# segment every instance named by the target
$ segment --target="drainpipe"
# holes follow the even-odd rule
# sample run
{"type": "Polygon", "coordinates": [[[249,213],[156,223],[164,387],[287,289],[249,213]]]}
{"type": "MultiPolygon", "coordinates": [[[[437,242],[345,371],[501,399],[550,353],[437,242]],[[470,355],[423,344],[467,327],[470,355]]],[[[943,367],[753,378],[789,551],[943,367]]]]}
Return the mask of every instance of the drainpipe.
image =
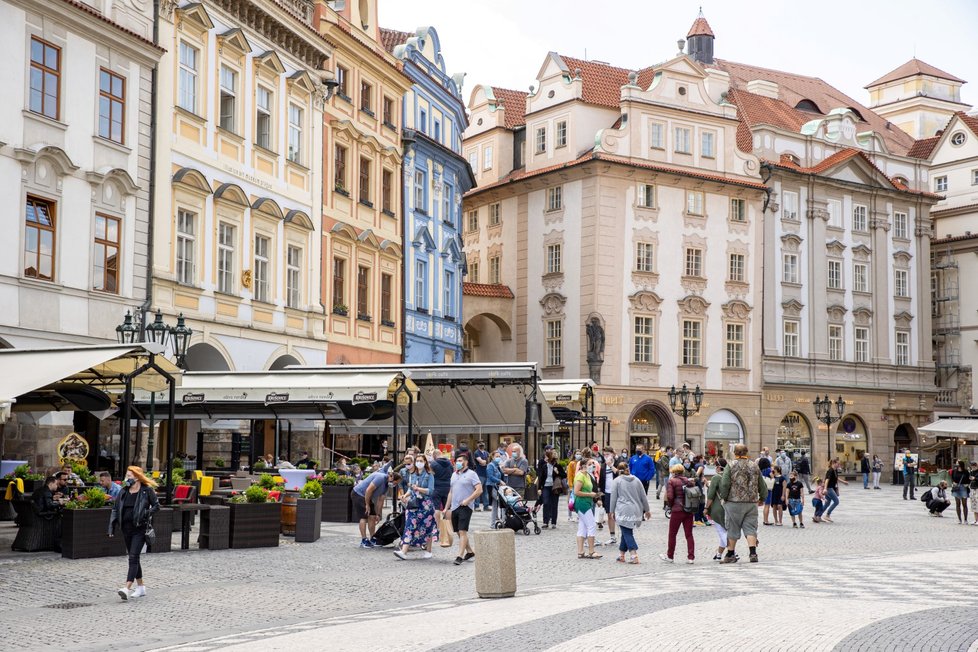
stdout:
{"type": "MultiPolygon", "coordinates": [[[[151,89],[152,101],[150,117],[151,125],[150,155],[147,239],[145,300],[139,308],[140,314],[140,340],[145,342],[146,313],[151,309],[153,293],[154,240],[156,173],[156,167],[158,112],[157,101],[159,62],[155,62],[151,72],[151,89]]],[[[152,40],[155,45],[159,46],[159,26],[160,0],[153,0],[153,35],[152,40]]]]}
{"type": "MultiPolygon", "coordinates": [[[[407,341],[406,322],[407,310],[406,306],[409,289],[407,284],[408,272],[408,248],[410,241],[410,235],[407,231],[408,219],[408,203],[406,185],[402,181],[402,233],[403,243],[401,261],[402,273],[401,282],[401,289],[403,293],[401,304],[401,344],[402,354],[401,359],[402,363],[406,363],[406,347],[407,341]]],[[[415,143],[414,131],[405,129],[402,132],[402,140],[404,159],[406,159],[409,152],[415,143]]],[[[401,177],[403,181],[403,161],[402,163],[401,177]]]]}

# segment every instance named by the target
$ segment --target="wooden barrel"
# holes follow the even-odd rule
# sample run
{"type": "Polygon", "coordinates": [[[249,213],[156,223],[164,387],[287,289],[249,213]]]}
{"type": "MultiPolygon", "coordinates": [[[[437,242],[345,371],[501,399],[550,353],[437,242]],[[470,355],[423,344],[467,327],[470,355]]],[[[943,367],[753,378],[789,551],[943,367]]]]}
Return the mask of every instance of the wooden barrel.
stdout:
{"type": "Polygon", "coordinates": [[[287,492],[282,496],[281,523],[281,533],[285,535],[295,536],[296,520],[297,493],[287,492]]]}

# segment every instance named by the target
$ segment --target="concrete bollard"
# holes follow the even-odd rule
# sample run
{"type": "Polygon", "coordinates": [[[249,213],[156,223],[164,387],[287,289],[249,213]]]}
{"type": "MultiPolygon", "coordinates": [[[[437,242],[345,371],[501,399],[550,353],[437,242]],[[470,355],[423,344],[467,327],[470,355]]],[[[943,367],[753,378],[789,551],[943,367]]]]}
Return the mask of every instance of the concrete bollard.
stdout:
{"type": "Polygon", "coordinates": [[[475,552],[475,568],[476,590],[479,598],[503,598],[515,596],[516,588],[515,531],[507,529],[477,531],[470,534],[475,552]]]}

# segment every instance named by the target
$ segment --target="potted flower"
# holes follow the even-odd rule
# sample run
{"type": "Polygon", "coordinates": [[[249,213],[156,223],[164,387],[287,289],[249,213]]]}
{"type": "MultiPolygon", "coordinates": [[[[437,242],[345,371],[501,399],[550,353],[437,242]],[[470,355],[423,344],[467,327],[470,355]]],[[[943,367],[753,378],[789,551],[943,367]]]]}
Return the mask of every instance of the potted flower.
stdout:
{"type": "Polygon", "coordinates": [[[342,316],[348,316],[348,306],[342,303],[338,303],[333,305],[332,312],[337,315],[342,316]]]}
{"type": "Polygon", "coordinates": [[[117,531],[116,537],[107,537],[108,528],[111,512],[107,495],[99,488],[90,488],[65,504],[65,508],[62,513],[62,554],[64,558],[76,559],[123,555],[127,553],[121,531],[117,531]]]}
{"type": "Polygon", "coordinates": [[[279,535],[281,519],[281,503],[268,501],[268,490],[258,485],[253,485],[242,494],[233,496],[229,502],[230,510],[230,533],[229,542],[231,548],[274,547],[279,546],[279,535]]]}
{"type": "Polygon", "coordinates": [[[323,486],[318,479],[314,478],[307,481],[299,493],[296,506],[295,542],[313,542],[319,539],[321,534],[323,486]]]}
{"type": "Polygon", "coordinates": [[[353,488],[354,480],[351,476],[340,475],[333,471],[325,473],[321,482],[322,486],[322,521],[346,523],[352,522],[352,506],[350,500],[350,495],[353,488]]]}
{"type": "Polygon", "coordinates": [[[24,489],[24,493],[31,493],[43,486],[44,478],[43,474],[34,472],[28,464],[16,466],[12,474],[8,474],[7,479],[15,479],[19,478],[23,481],[24,489]]]}

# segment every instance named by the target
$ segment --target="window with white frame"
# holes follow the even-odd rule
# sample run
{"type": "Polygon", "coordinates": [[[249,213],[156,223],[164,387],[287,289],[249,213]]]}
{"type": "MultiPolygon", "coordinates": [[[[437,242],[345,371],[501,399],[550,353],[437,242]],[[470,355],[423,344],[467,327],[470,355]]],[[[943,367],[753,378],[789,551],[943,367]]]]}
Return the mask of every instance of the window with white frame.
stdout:
{"type": "Polygon", "coordinates": [[[904,269],[894,269],[894,293],[896,297],[909,297],[909,271],[904,269]]]}
{"type": "Polygon", "coordinates": [[[453,213],[452,208],[454,201],[454,187],[450,184],[445,183],[442,194],[442,212],[441,217],[442,221],[453,225],[453,213]]]}
{"type": "Polygon", "coordinates": [[[562,186],[555,186],[547,189],[547,211],[556,211],[563,208],[562,197],[562,186]]]}
{"type": "Polygon", "coordinates": [[[253,280],[254,292],[254,297],[256,301],[265,302],[269,302],[270,298],[270,238],[256,234],[254,242],[254,276],[253,280]]]}
{"type": "Polygon", "coordinates": [[[705,197],[703,191],[687,191],[687,213],[691,215],[701,216],[704,215],[704,209],[705,197]]]}
{"type": "Polygon", "coordinates": [[[473,174],[478,173],[478,153],[475,149],[469,153],[468,162],[473,174]]]}
{"type": "Polygon", "coordinates": [[[272,108],[273,104],[272,100],[273,94],[269,89],[259,85],[256,89],[256,110],[255,141],[258,146],[268,150],[272,150],[272,108]]]}
{"type": "Polygon", "coordinates": [[[220,81],[219,124],[220,128],[236,134],[237,72],[223,64],[220,69],[220,81]]]}
{"type": "Polygon", "coordinates": [[[559,121],[556,123],[555,136],[555,148],[561,148],[567,145],[567,121],[559,121]]]}
{"type": "Polygon", "coordinates": [[[643,364],[652,364],[654,361],[654,318],[650,316],[634,316],[634,351],[633,362],[643,364]]]}
{"type": "Polygon", "coordinates": [[[183,109],[192,113],[197,113],[197,91],[199,50],[185,42],[181,41],[179,45],[178,101],[178,106],[183,109]]]}
{"type": "Polygon", "coordinates": [[[287,306],[290,308],[299,308],[301,304],[302,280],[302,249],[296,246],[290,245],[287,248],[286,291],[287,306]]]}
{"type": "Polygon", "coordinates": [[[948,190],[948,176],[938,176],[934,178],[935,186],[935,192],[944,192],[948,190]]]}
{"type": "Polygon", "coordinates": [[[546,267],[547,273],[558,273],[562,272],[562,246],[558,243],[547,245],[546,252],[546,267]]]}
{"type": "Polygon", "coordinates": [[[731,198],[730,203],[730,220],[736,222],[746,222],[746,200],[739,198],[731,198]]]}
{"type": "Polygon", "coordinates": [[[800,323],[795,320],[784,320],[783,325],[783,333],[784,355],[788,357],[800,357],[800,334],[799,336],[800,323]]]}
{"type": "Polygon", "coordinates": [[[715,135],[713,132],[705,131],[701,133],[701,155],[706,158],[714,158],[716,154],[715,149],[715,135]]]}
{"type": "Polygon", "coordinates": [[[483,170],[490,170],[493,166],[493,146],[485,146],[483,152],[483,170]]]}
{"type": "Polygon", "coordinates": [[[869,292],[869,284],[868,265],[863,263],[854,263],[853,268],[853,291],[864,293],[869,292]]]}
{"type": "Polygon", "coordinates": [[[741,253],[730,253],[728,259],[728,275],[727,280],[733,282],[745,282],[746,255],[741,253]]]}
{"type": "Polygon", "coordinates": [[[853,213],[852,230],[855,231],[864,232],[868,230],[867,211],[867,207],[864,205],[853,205],[853,213]]]}
{"type": "Polygon", "coordinates": [[[842,261],[836,260],[829,260],[827,263],[827,287],[830,289],[842,289],[842,261]]]}
{"type": "Polygon", "coordinates": [[[799,197],[797,192],[789,191],[783,191],[782,219],[795,220],[799,220],[799,197]]]}
{"type": "Polygon", "coordinates": [[[635,269],[637,272],[654,273],[654,244],[647,242],[636,242],[636,258],[635,269]]]}
{"type": "Polygon", "coordinates": [[[799,283],[799,258],[798,254],[790,253],[785,253],[783,256],[783,282],[796,284],[799,283]]]}
{"type": "Polygon", "coordinates": [[[218,228],[217,273],[217,291],[227,294],[232,294],[235,290],[234,284],[235,272],[234,256],[235,242],[235,227],[225,222],[220,222],[218,228]]]}
{"type": "Polygon", "coordinates": [[[646,208],[655,208],[655,187],[653,184],[639,183],[637,190],[637,202],[638,206],[646,208]]]}
{"type": "Polygon", "coordinates": [[[472,210],[468,212],[467,219],[467,232],[473,232],[478,231],[479,227],[479,223],[478,210],[472,210]]]}
{"type": "Polygon", "coordinates": [[[196,214],[186,210],[180,209],[177,213],[176,238],[176,272],[177,282],[184,285],[194,285],[196,281],[196,214]]]}
{"type": "Polygon", "coordinates": [[[836,228],[844,228],[842,205],[842,202],[838,200],[830,200],[827,201],[828,221],[828,226],[836,228]]]}
{"type": "Polygon", "coordinates": [[[858,326],[854,328],[854,350],[855,362],[859,362],[864,363],[869,362],[869,329],[866,327],[860,327],[858,326]]]}
{"type": "Polygon", "coordinates": [[[474,283],[480,283],[480,265],[478,261],[472,261],[468,263],[467,272],[467,277],[469,282],[474,283]]]}
{"type": "Polygon", "coordinates": [[[689,366],[700,366],[702,362],[702,329],[703,323],[699,320],[683,320],[682,325],[682,364],[689,366]]]}
{"type": "Polygon", "coordinates": [[[548,320],[546,324],[546,365],[549,367],[559,367],[562,363],[562,322],[559,320],[548,320]]]}
{"type": "Polygon", "coordinates": [[[415,210],[423,213],[427,213],[427,204],[426,200],[427,188],[426,176],[425,172],[419,170],[415,172],[414,196],[415,202],[415,210]]]}
{"type": "Polygon", "coordinates": [[[702,264],[703,262],[703,250],[695,247],[687,247],[685,250],[685,256],[684,275],[692,277],[701,277],[703,270],[702,264]]]}
{"type": "Polygon", "coordinates": [[[501,284],[501,261],[500,256],[490,256],[488,260],[489,274],[489,284],[501,284]]]}
{"type": "Polygon", "coordinates": [[[665,149],[665,125],[661,123],[651,123],[650,128],[650,134],[651,148],[656,149],[665,149]]]}
{"type": "Polygon", "coordinates": [[[427,273],[428,267],[427,262],[418,260],[415,266],[415,290],[414,303],[417,310],[426,311],[428,306],[427,299],[427,273]]]}
{"type": "Polygon", "coordinates": [[[828,337],[829,359],[835,361],[840,361],[844,359],[844,347],[843,326],[831,323],[828,327],[828,337]]]}
{"type": "Polygon", "coordinates": [[[496,226],[500,224],[501,220],[501,205],[498,201],[488,206],[488,226],[496,226]]]}
{"type": "Polygon", "coordinates": [[[910,352],[910,335],[909,331],[903,330],[897,330],[895,334],[895,352],[896,356],[895,363],[897,365],[905,366],[910,364],[911,357],[910,352]]]}
{"type": "Polygon", "coordinates": [[[302,154],[303,112],[302,108],[290,102],[288,112],[288,160],[300,164],[302,163],[302,154]]]}
{"type": "Polygon", "coordinates": [[[417,129],[423,133],[428,134],[428,115],[426,109],[420,107],[418,114],[418,120],[417,129]]]}
{"type": "Polygon", "coordinates": [[[536,129],[535,138],[535,153],[542,153],[546,152],[547,146],[547,131],[546,127],[540,127],[536,129]]]}
{"type": "Polygon", "coordinates": [[[684,127],[675,127],[674,132],[674,149],[676,153],[691,154],[691,129],[684,127]]]}
{"type": "Polygon", "coordinates": [[[893,224],[894,230],[894,238],[903,239],[909,239],[909,225],[908,214],[905,212],[894,212],[893,224]]]}
{"type": "Polygon", "coordinates": [[[971,185],[978,185],[978,169],[974,169],[971,171],[972,175],[972,180],[971,185]]]}
{"type": "Polygon", "coordinates": [[[725,367],[732,369],[740,369],[745,368],[745,325],[741,323],[732,322],[726,324],[725,333],[725,367]]]}
{"type": "Polygon", "coordinates": [[[454,272],[446,270],[444,273],[443,302],[443,313],[446,318],[455,318],[455,293],[454,272]]]}

